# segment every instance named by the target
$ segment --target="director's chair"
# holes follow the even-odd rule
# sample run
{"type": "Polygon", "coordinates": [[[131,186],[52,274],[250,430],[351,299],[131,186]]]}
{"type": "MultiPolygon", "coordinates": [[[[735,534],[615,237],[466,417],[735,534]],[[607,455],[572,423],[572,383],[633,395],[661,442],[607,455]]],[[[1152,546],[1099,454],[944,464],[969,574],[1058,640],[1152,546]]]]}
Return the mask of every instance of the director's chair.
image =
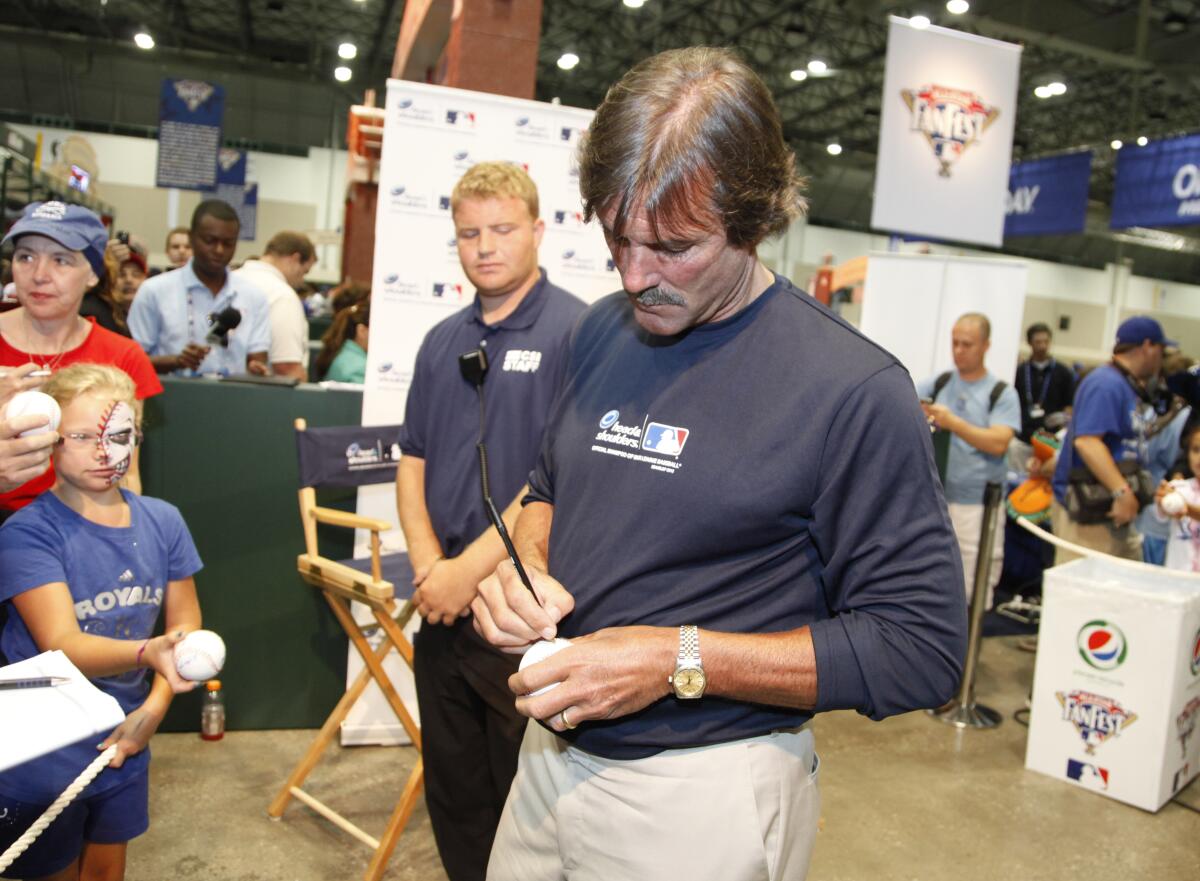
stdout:
{"type": "Polygon", "coordinates": [[[342,697],[266,811],[271,818],[280,819],[293,797],[373,849],[373,856],[364,877],[368,881],[379,880],[422,791],[421,732],[386,673],[382,662],[394,648],[412,669],[413,649],[402,629],[412,615],[413,574],[406,553],[381,554],[380,533],[391,529],[390,523],[316,505],[317,487],[354,487],[395,481],[398,453],[394,445],[400,426],[341,427],[308,429],[304,419],[295,420],[299,478],[299,504],[306,551],[297,557],[297,569],[303,580],[319,590],[366,665],[342,697]],[[353,706],[373,679],[419,752],[417,760],[380,840],[376,839],[301,788],[353,706]],[[336,561],[320,555],[317,540],[317,524],[369,530],[371,554],[368,558],[336,561]],[[368,607],[384,638],[374,650],[351,611],[352,600],[368,607]]]}

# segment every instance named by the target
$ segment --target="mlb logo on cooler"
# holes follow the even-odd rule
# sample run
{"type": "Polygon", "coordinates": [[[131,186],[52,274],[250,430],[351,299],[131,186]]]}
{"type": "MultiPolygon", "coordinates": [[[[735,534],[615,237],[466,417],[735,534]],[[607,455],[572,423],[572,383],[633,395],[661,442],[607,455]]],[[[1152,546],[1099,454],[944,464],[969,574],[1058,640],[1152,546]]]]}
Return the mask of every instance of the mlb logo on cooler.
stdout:
{"type": "Polygon", "coordinates": [[[1089,666],[1102,671],[1111,671],[1120,666],[1126,659],[1128,648],[1123,632],[1115,625],[1103,620],[1093,620],[1082,626],[1077,635],[1077,647],[1080,655],[1089,666]]]}
{"type": "Polygon", "coordinates": [[[650,422],[643,437],[642,448],[647,451],[679,457],[691,431],[686,428],[650,422]]]}
{"type": "Polygon", "coordinates": [[[1109,773],[1108,769],[1088,763],[1068,759],[1066,773],[1067,778],[1073,780],[1086,787],[1102,791],[1108,789],[1109,773]]]}
{"type": "Polygon", "coordinates": [[[1190,663],[1190,670],[1193,676],[1200,676],[1200,629],[1198,629],[1193,639],[1190,663]]]}
{"type": "Polygon", "coordinates": [[[475,123],[475,115],[473,112],[451,109],[447,109],[446,114],[446,122],[448,125],[459,126],[474,127],[475,123]]]}

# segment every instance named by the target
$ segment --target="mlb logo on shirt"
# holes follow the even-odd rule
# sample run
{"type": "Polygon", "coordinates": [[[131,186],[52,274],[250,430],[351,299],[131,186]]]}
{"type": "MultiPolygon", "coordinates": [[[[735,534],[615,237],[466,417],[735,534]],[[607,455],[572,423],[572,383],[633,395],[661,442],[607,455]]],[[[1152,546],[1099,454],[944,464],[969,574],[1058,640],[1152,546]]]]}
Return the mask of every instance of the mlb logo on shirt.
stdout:
{"type": "Polygon", "coordinates": [[[691,430],[686,428],[650,422],[643,437],[642,448],[647,451],[679,457],[691,430]]]}
{"type": "Polygon", "coordinates": [[[1109,774],[1109,770],[1089,763],[1068,759],[1066,772],[1066,776],[1086,787],[1099,791],[1103,791],[1107,789],[1109,774]]]}

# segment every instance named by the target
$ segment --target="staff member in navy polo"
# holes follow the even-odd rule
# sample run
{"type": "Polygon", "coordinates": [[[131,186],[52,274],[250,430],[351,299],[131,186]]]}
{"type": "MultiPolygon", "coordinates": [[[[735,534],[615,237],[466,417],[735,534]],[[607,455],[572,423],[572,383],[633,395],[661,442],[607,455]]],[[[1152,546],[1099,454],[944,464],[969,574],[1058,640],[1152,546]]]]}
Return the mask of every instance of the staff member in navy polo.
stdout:
{"type": "Polygon", "coordinates": [[[230,273],[227,268],[235,253],[241,222],[232,207],[219,199],[201,202],[193,212],[190,233],[193,257],[177,271],[163,273],[143,283],[127,315],[131,335],[145,351],[159,373],[175,372],[183,375],[252,373],[262,375],[268,374],[267,355],[271,343],[268,299],[254,284],[230,273]],[[237,326],[227,331],[224,344],[207,340],[218,315],[229,309],[235,309],[239,315],[237,326]]]}
{"type": "Polygon", "coordinates": [[[519,659],[486,645],[467,619],[479,582],[491,573],[506,553],[483,508],[476,450],[481,418],[475,387],[461,376],[457,357],[476,348],[485,350],[490,368],[483,385],[491,493],[511,530],[537,453],[548,412],[563,375],[568,336],[585,304],[548,281],[536,258],[543,231],[536,186],[525,172],[508,163],[479,163],[462,177],[452,193],[451,205],[461,265],[477,292],[474,303],[436,325],[421,344],[407,401],[397,479],[397,504],[417,587],[414,601],[424,621],[414,643],[414,666],[423,736],[426,801],[441,858],[450,881],[482,881],[502,808],[509,789],[526,720],[516,711],[506,684],[519,659]]]}
{"type": "Polygon", "coordinates": [[[935,469],[927,427],[905,369],[890,355],[756,259],[760,242],[787,229],[803,206],[793,152],[786,146],[777,109],[763,81],[728,49],[696,48],[663,52],[642,62],[609,89],[579,150],[584,214],[600,221],[625,290],[590,306],[573,334],[566,378],[553,410],[514,539],[543,607],[503,561],[472,606],[476,624],[493,644],[517,650],[560,634],[573,644],[510,679],[520,712],[543,724],[529,724],[487,872],[489,881],[625,881],[678,878],[694,881],[795,881],[806,874],[819,814],[811,717],[820,710],[853,709],[875,718],[942,703],[958,684],[967,628],[961,566],[935,469]]]}

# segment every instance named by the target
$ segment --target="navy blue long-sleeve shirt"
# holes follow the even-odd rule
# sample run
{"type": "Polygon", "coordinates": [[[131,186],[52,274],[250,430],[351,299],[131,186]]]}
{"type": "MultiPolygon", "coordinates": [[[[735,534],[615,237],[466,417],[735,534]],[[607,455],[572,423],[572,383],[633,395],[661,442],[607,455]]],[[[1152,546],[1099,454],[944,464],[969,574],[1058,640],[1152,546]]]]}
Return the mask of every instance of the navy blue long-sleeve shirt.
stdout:
{"type": "MultiPolygon", "coordinates": [[[[640,329],[624,294],[604,299],[587,312],[574,333],[564,387],[554,409],[531,481],[532,498],[555,505],[547,566],[575,597],[576,608],[558,627],[567,638],[612,626],[693,624],[716,631],[769,634],[809,626],[815,648],[818,686],[816,711],[851,708],[875,718],[942,703],[958,684],[965,647],[966,616],[961,564],[933,462],[928,430],[905,370],[894,358],[782,278],[737,315],[672,338],[655,337],[640,329]]],[[[566,735],[589,752],[621,758],[753,736],[806,721],[813,713],[709,697],[694,702],[665,698],[628,717],[584,724],[566,735]]]]}

